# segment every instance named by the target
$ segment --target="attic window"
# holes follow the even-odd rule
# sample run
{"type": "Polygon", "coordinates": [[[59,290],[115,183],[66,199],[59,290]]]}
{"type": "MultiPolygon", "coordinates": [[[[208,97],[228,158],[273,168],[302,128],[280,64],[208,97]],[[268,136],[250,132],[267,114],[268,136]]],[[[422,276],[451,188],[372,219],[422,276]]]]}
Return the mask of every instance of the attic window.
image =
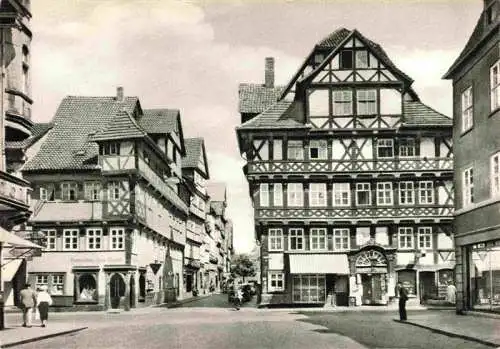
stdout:
{"type": "Polygon", "coordinates": [[[351,50],[344,50],[340,52],[340,68],[343,69],[352,69],[353,67],[353,51],[351,50]]]}
{"type": "Polygon", "coordinates": [[[355,55],[356,59],[356,68],[369,68],[368,53],[366,50],[359,50],[361,51],[356,51],[355,55]]]}
{"type": "Polygon", "coordinates": [[[325,57],[324,58],[324,54],[320,53],[316,53],[318,54],[315,54],[314,59],[314,65],[318,65],[323,61],[325,57]]]}
{"type": "Polygon", "coordinates": [[[121,144],[117,143],[113,142],[114,143],[108,143],[103,145],[102,148],[102,155],[119,155],[120,145],[121,144]]]}

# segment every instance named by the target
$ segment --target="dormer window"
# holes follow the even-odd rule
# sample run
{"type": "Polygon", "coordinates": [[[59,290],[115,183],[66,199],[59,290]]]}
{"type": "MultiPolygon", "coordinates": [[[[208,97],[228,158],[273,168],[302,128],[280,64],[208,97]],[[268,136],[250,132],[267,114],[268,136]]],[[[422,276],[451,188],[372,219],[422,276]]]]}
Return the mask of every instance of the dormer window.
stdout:
{"type": "Polygon", "coordinates": [[[356,68],[367,68],[369,67],[369,63],[368,52],[365,50],[359,50],[361,51],[356,51],[355,55],[356,59],[356,68]]]}
{"type": "Polygon", "coordinates": [[[120,143],[116,143],[115,142],[111,143],[103,144],[102,149],[102,155],[119,155],[120,151],[120,143]]]}
{"type": "Polygon", "coordinates": [[[353,67],[353,51],[351,50],[344,50],[340,52],[340,68],[343,69],[352,69],[353,67]]]}

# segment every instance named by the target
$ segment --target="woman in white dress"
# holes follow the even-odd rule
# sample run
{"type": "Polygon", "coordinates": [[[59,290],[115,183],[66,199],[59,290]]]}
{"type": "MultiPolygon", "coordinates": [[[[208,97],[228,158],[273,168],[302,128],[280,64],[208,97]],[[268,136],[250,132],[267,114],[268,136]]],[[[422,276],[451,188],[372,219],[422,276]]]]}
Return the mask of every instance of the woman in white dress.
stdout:
{"type": "Polygon", "coordinates": [[[455,304],[456,302],[456,288],[451,281],[448,283],[447,290],[447,295],[446,299],[448,303],[455,304]]]}

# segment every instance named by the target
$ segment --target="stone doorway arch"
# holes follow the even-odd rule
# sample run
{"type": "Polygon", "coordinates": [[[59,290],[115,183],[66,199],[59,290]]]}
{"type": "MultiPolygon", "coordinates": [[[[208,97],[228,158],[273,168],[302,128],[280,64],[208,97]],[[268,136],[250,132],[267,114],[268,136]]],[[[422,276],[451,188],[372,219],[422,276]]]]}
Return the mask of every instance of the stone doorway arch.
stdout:
{"type": "Polygon", "coordinates": [[[110,304],[112,309],[117,309],[120,307],[120,303],[121,298],[125,296],[126,283],[122,274],[120,273],[113,273],[110,278],[109,289],[110,287],[110,304]]]}

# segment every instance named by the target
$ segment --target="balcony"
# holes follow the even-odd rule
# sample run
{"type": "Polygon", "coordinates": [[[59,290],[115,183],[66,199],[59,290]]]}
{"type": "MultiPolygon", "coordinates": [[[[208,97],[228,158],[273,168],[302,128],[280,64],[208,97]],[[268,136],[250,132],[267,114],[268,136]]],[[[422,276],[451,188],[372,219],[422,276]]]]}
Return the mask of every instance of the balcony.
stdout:
{"type": "Polygon", "coordinates": [[[135,159],[134,155],[124,155],[120,156],[116,155],[100,155],[99,158],[99,164],[103,172],[116,171],[131,170],[135,170],[135,159]]]}
{"type": "Polygon", "coordinates": [[[259,220],[274,220],[281,219],[292,220],[296,219],[301,220],[319,220],[340,221],[344,222],[349,221],[353,223],[361,220],[374,222],[381,221],[391,221],[398,222],[404,220],[452,220],[453,216],[453,205],[436,205],[437,206],[414,207],[416,206],[402,207],[389,207],[343,208],[339,207],[331,208],[263,208],[255,210],[255,218],[259,220]]]}
{"type": "Polygon", "coordinates": [[[103,219],[103,203],[100,201],[76,201],[72,202],[52,201],[42,201],[38,200],[34,201],[33,210],[33,214],[30,219],[30,222],[63,222],[86,221],[99,221],[103,219]]]}
{"type": "Polygon", "coordinates": [[[302,173],[307,174],[311,173],[354,172],[406,172],[429,171],[452,171],[453,167],[453,158],[414,158],[394,159],[390,159],[346,160],[301,160],[259,161],[249,162],[247,166],[247,175],[258,174],[297,173],[302,173]]]}

